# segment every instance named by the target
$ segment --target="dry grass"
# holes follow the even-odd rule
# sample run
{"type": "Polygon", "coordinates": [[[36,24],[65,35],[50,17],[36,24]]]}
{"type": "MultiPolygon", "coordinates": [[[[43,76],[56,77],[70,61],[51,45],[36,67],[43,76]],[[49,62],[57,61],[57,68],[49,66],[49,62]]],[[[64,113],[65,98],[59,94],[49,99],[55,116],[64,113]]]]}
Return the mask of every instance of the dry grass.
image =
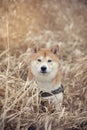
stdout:
{"type": "Polygon", "coordinates": [[[54,1],[50,0],[50,2],[45,0],[20,1],[13,0],[11,1],[8,0],[7,3],[2,0],[0,3],[0,35],[0,130],[29,130],[45,130],[87,130],[87,5],[86,0],[82,1],[78,0],[74,0],[58,1],[54,0],[54,1]],[[42,106],[41,101],[37,87],[34,81],[27,81],[28,72],[30,65],[29,67],[30,46],[32,46],[32,43],[38,44],[41,46],[45,46],[47,47],[53,44],[60,44],[61,48],[62,56],[61,62],[63,70],[63,83],[65,91],[64,95],[64,99],[61,111],[57,112],[52,108],[52,104],[48,104],[47,106],[42,106]]]}

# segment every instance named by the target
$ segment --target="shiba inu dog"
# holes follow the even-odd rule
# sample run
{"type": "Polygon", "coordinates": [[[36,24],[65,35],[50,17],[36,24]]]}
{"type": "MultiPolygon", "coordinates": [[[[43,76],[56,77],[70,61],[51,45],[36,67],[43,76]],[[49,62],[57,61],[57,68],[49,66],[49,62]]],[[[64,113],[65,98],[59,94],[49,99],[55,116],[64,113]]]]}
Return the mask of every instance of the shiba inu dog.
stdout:
{"type": "Polygon", "coordinates": [[[59,46],[57,46],[47,49],[49,48],[40,48],[36,46],[34,46],[32,50],[31,60],[30,64],[31,72],[37,83],[37,87],[40,89],[41,93],[40,93],[42,98],[46,100],[50,100],[53,101],[56,107],[56,109],[58,108],[59,104],[61,104],[63,100],[63,87],[61,83],[61,79],[62,75],[61,72],[61,68],[60,61],[58,56],[59,52],[59,46]]]}

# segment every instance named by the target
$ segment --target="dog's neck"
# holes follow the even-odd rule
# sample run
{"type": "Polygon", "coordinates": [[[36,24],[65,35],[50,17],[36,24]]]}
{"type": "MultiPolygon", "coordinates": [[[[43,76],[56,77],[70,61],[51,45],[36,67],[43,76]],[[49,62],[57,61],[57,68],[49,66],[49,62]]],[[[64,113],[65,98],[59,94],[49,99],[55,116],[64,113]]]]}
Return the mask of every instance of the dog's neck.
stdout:
{"type": "Polygon", "coordinates": [[[37,86],[40,90],[44,91],[49,92],[53,90],[58,89],[60,87],[61,83],[59,83],[59,82],[54,85],[52,81],[50,82],[45,82],[35,81],[37,82],[37,86]]]}

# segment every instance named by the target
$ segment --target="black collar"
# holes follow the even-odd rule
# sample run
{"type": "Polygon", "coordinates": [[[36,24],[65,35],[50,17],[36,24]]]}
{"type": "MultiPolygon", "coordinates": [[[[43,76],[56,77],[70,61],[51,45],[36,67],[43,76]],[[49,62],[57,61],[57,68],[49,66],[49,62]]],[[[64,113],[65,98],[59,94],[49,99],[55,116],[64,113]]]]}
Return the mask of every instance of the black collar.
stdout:
{"type": "Polygon", "coordinates": [[[58,94],[62,92],[63,94],[64,90],[63,85],[59,86],[61,87],[57,87],[59,88],[50,92],[45,92],[41,91],[40,93],[42,98],[43,97],[47,97],[52,96],[58,94]]]}

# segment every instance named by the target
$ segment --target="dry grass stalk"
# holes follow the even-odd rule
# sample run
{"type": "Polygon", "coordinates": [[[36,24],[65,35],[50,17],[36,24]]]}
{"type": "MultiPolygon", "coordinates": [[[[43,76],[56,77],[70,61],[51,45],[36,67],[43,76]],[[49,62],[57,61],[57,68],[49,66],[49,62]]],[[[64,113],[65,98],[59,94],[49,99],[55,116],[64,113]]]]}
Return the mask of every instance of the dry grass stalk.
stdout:
{"type": "Polygon", "coordinates": [[[31,130],[27,128],[30,128],[36,130],[87,130],[87,42],[87,28],[86,30],[87,25],[87,21],[86,19],[87,15],[87,11],[86,4],[84,4],[85,1],[81,2],[77,0],[75,2],[71,1],[61,1],[63,2],[55,1],[49,1],[51,2],[37,0],[36,5],[34,0],[31,2],[26,0],[21,2],[19,1],[13,0],[11,4],[9,0],[6,6],[0,8],[0,13],[1,17],[0,22],[2,24],[2,28],[0,30],[0,130],[31,130]],[[30,46],[32,46],[32,43],[39,44],[42,46],[50,47],[53,43],[62,45],[62,60],[61,60],[63,68],[63,76],[64,74],[63,82],[65,90],[64,96],[64,100],[61,111],[57,112],[54,110],[52,104],[47,104],[47,106],[43,106],[41,103],[41,98],[39,97],[39,93],[36,85],[34,81],[27,81],[28,71],[30,67],[29,62],[30,50],[30,46]],[[29,6],[32,8],[27,8],[29,3],[29,6]],[[78,3],[78,9],[76,5],[77,5],[78,3]]]}

